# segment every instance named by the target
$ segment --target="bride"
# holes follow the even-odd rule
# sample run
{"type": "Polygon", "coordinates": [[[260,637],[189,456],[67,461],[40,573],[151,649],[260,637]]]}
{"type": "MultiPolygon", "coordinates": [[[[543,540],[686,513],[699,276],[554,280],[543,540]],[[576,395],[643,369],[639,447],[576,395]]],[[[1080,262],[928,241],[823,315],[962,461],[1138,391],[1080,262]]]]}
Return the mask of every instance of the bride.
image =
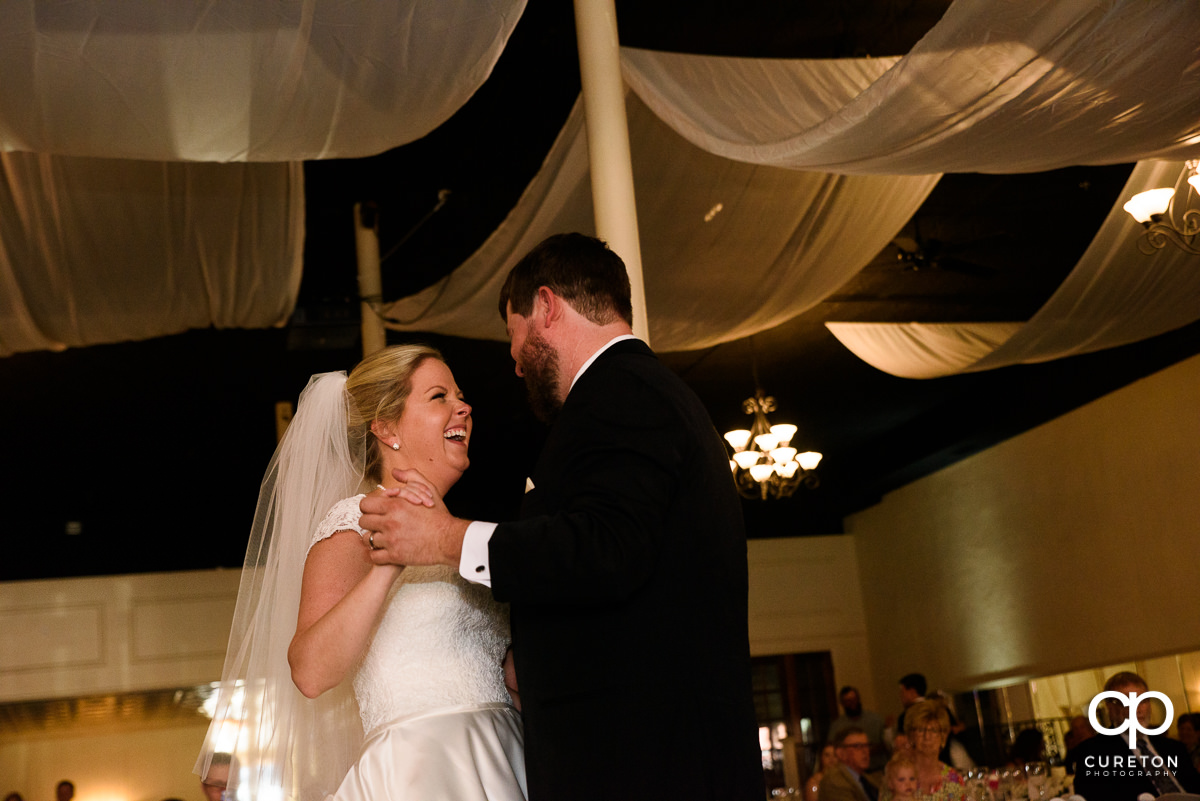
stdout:
{"type": "Polygon", "coordinates": [[[437,350],[422,346],[392,346],[367,357],[348,375],[329,373],[315,376],[302,394],[296,414],[267,471],[260,494],[215,713],[196,771],[205,777],[214,753],[231,752],[230,797],[243,801],[292,799],[350,801],[434,799],[519,801],[526,797],[521,720],[506,686],[508,631],[505,608],[493,601],[487,587],[466,582],[451,568],[372,565],[370,534],[357,526],[361,493],[377,487],[432,506],[467,469],[472,413],[437,350]],[[392,469],[417,469],[429,484],[398,487],[392,469]]]}

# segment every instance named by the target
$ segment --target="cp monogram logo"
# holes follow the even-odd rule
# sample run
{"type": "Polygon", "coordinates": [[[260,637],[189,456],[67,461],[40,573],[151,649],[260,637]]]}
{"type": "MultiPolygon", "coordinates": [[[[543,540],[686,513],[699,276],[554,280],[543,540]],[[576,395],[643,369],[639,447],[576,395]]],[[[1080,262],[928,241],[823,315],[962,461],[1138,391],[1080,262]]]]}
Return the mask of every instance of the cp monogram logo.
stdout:
{"type": "Polygon", "coordinates": [[[1139,731],[1148,735],[1156,735],[1165,732],[1169,727],[1173,718],[1173,705],[1170,699],[1161,692],[1151,691],[1140,694],[1130,691],[1127,696],[1115,691],[1105,691],[1094,697],[1089,707],[1088,716],[1091,723],[1097,732],[1109,735],[1116,735],[1128,730],[1128,740],[1131,751],[1135,746],[1136,735],[1139,731]],[[1158,698],[1166,707],[1166,721],[1160,726],[1153,729],[1144,729],[1138,721],[1136,713],[1139,702],[1148,698],[1158,698]],[[1128,718],[1117,727],[1110,729],[1100,725],[1097,718],[1097,709],[1100,702],[1107,698],[1111,698],[1125,705],[1129,711],[1128,718]]]}

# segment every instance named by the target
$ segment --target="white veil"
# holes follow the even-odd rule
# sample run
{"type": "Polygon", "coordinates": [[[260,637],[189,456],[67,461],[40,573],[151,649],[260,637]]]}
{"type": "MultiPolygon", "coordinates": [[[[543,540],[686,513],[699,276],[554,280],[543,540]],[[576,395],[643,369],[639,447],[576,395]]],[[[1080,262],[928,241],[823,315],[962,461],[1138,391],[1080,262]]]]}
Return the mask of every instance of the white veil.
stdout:
{"type": "Polygon", "coordinates": [[[233,754],[228,787],[236,801],[281,801],[321,799],[333,792],[358,756],[364,735],[350,679],[316,699],[305,698],[292,683],[286,652],[295,631],[304,563],[315,528],[335,502],[360,492],[363,484],[363,443],[348,443],[344,372],[314,375],[300,397],[297,411],[267,469],[261,488],[248,546],[221,684],[217,692],[213,718],[195,769],[203,778],[216,751],[233,754]]]}

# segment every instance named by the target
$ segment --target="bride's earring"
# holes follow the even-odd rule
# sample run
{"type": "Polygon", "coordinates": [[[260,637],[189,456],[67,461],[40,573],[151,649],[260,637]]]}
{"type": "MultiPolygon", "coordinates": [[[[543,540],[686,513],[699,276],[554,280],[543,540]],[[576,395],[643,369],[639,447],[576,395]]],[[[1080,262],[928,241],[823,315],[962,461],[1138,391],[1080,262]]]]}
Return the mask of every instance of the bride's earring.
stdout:
{"type": "Polygon", "coordinates": [[[392,442],[391,446],[393,450],[398,451],[400,448],[400,444],[397,442],[392,442]]]}

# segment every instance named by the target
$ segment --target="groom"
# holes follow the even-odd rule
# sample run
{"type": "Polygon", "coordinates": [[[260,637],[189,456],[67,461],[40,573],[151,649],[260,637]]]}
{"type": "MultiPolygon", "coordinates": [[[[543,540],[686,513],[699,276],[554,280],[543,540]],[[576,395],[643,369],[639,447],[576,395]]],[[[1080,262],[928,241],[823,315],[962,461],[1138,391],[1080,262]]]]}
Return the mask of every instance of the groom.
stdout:
{"type": "Polygon", "coordinates": [[[601,241],[578,233],[547,238],[511,270],[499,299],[518,375],[524,377],[533,411],[553,426],[526,490],[520,522],[493,524],[455,519],[441,505],[431,508],[376,494],[363,498],[361,526],[374,532],[376,563],[454,565],[470,581],[490,584],[496,599],[511,604],[513,648],[524,726],[530,800],[679,798],[757,801],[765,797],[752,699],[748,649],[746,541],[739,500],[732,484],[726,451],[699,399],[631,333],[630,286],[622,260],[601,241]]]}

